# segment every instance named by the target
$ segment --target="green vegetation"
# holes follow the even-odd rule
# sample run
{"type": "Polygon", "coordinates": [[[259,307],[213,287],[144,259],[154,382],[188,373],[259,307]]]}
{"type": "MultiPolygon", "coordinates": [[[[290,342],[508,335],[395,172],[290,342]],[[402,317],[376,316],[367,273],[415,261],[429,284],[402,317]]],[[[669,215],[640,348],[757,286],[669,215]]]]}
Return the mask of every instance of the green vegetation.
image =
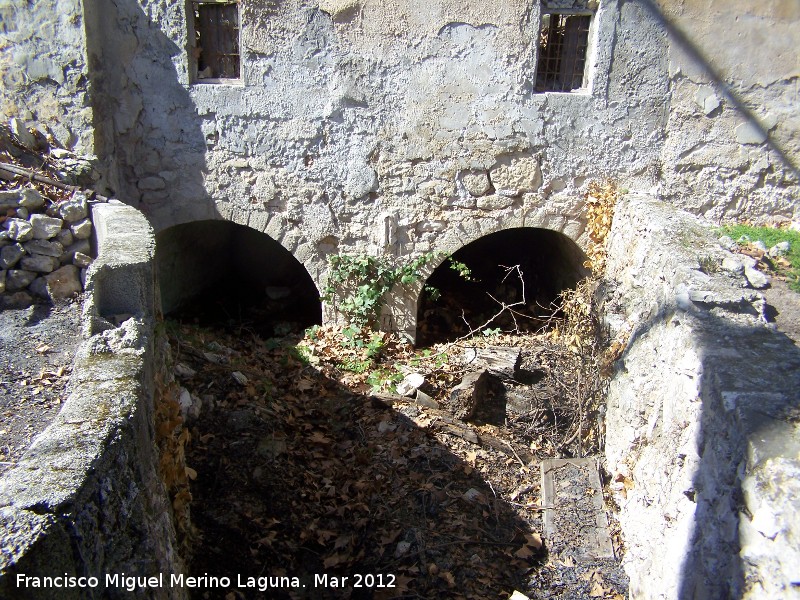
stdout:
{"type": "Polygon", "coordinates": [[[730,225],[719,228],[720,233],[729,236],[736,242],[743,236],[747,236],[751,242],[762,240],[768,249],[780,242],[789,241],[790,249],[787,255],[782,258],[788,262],[789,266],[782,266],[780,262],[775,262],[779,273],[786,276],[790,287],[795,291],[800,292],[800,232],[768,227],[757,227],[746,225],[730,225]]]}
{"type": "Polygon", "coordinates": [[[442,254],[432,252],[428,252],[406,264],[395,264],[392,257],[377,257],[365,255],[350,255],[340,254],[329,256],[328,261],[330,269],[327,284],[323,294],[323,300],[331,302],[338,298],[338,308],[350,324],[359,328],[377,330],[381,311],[387,294],[395,284],[410,285],[422,279],[421,271],[424,266],[437,260],[442,254]]]}

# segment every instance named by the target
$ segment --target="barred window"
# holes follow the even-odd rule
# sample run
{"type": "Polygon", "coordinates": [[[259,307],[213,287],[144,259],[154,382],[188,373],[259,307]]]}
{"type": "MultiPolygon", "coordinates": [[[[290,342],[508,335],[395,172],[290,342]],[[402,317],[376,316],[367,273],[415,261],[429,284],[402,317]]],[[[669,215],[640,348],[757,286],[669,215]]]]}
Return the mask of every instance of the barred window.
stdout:
{"type": "Polygon", "coordinates": [[[586,73],[587,53],[592,15],[550,12],[542,14],[539,33],[538,56],[535,89],[539,92],[553,91],[558,92],[568,92],[586,87],[586,73]]]}
{"type": "Polygon", "coordinates": [[[239,8],[237,2],[192,2],[192,14],[194,22],[194,39],[195,79],[199,81],[212,79],[238,79],[240,75],[239,8]]]}

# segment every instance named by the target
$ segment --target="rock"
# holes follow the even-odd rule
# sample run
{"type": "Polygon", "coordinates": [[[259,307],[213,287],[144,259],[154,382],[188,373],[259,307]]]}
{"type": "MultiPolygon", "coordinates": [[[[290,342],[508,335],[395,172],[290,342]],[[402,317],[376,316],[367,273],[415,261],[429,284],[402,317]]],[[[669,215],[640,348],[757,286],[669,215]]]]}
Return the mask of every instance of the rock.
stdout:
{"type": "Polygon", "coordinates": [[[30,216],[29,221],[33,229],[33,239],[45,240],[54,238],[62,231],[63,221],[62,219],[51,217],[41,214],[34,214],[30,216]]]}
{"type": "Polygon", "coordinates": [[[193,369],[182,363],[177,363],[175,366],[174,371],[177,376],[183,378],[190,378],[196,376],[196,371],[193,369]]]}
{"type": "Polygon", "coordinates": [[[57,233],[55,237],[58,242],[62,244],[65,248],[71,245],[74,241],[74,237],[72,233],[69,229],[61,229],[57,233]]]}
{"type": "Polygon", "coordinates": [[[723,259],[721,266],[723,270],[737,274],[742,274],[745,268],[741,261],[736,258],[732,256],[728,256],[723,259]]]}
{"type": "Polygon", "coordinates": [[[15,266],[26,253],[22,245],[17,243],[2,247],[0,250],[0,265],[4,269],[9,269],[15,266]]]}
{"type": "Polygon", "coordinates": [[[10,218],[5,223],[5,227],[7,230],[11,239],[17,241],[21,242],[29,240],[33,238],[33,226],[26,220],[15,218],[10,218]]]}
{"type": "Polygon", "coordinates": [[[750,266],[745,266],[744,271],[745,276],[750,285],[755,289],[761,289],[766,288],[769,284],[769,278],[765,274],[750,266]]]}
{"type": "Polygon", "coordinates": [[[462,175],[461,180],[465,188],[472,196],[477,197],[487,194],[491,188],[491,184],[487,172],[467,172],[462,175]]]}
{"type": "Polygon", "coordinates": [[[141,178],[137,183],[138,189],[144,191],[153,191],[162,190],[166,188],[166,184],[164,180],[160,177],[154,176],[141,178]]]}
{"type": "Polygon", "coordinates": [[[73,256],[73,264],[81,268],[88,267],[93,261],[92,257],[80,252],[76,252],[73,256]]]}
{"type": "Polygon", "coordinates": [[[22,219],[28,220],[30,214],[29,210],[23,207],[20,207],[16,209],[16,217],[22,219]]]}
{"type": "Polygon", "coordinates": [[[784,241],[780,242],[769,249],[768,253],[770,257],[775,258],[779,257],[784,256],[790,251],[791,247],[790,242],[784,241]]]}
{"type": "Polygon", "coordinates": [[[29,289],[32,294],[40,298],[45,299],[50,299],[49,292],[47,288],[47,280],[43,277],[38,277],[30,284],[29,289]]]}
{"type": "Polygon", "coordinates": [[[730,237],[725,235],[726,236],[721,236],[718,240],[720,246],[725,249],[731,251],[735,250],[738,246],[734,240],[730,237]]]}
{"type": "Polygon", "coordinates": [[[765,243],[761,240],[756,240],[756,241],[752,243],[752,246],[759,250],[766,253],[768,249],[765,243]]]}
{"type": "Polygon", "coordinates": [[[10,190],[8,191],[0,191],[0,209],[16,208],[19,206],[20,196],[20,190],[10,190]]]}
{"type": "Polygon", "coordinates": [[[60,263],[58,259],[51,256],[36,254],[38,255],[30,255],[22,257],[21,262],[22,269],[39,273],[50,273],[58,267],[60,263]]]}
{"type": "Polygon", "coordinates": [[[60,257],[64,251],[64,248],[60,242],[38,239],[34,239],[23,244],[25,251],[30,254],[35,254],[56,257],[60,257]]]}
{"type": "Polygon", "coordinates": [[[72,262],[75,254],[79,252],[87,255],[91,255],[91,246],[88,240],[79,240],[64,249],[64,253],[61,257],[62,263],[72,262]]]}
{"type": "Polygon", "coordinates": [[[542,186],[542,176],[537,158],[528,156],[517,158],[501,158],[490,172],[491,181],[498,195],[515,197],[527,192],[537,191],[542,186]]]}
{"type": "Polygon", "coordinates": [[[424,376],[418,373],[411,373],[406,375],[402,381],[396,386],[397,393],[403,396],[412,396],[415,390],[425,383],[424,376]]]}
{"type": "Polygon", "coordinates": [[[37,277],[36,273],[23,270],[12,269],[7,271],[6,280],[6,291],[15,291],[23,289],[29,286],[32,281],[37,277]]]}
{"type": "Polygon", "coordinates": [[[92,223],[88,218],[71,225],[70,229],[75,239],[81,240],[90,238],[92,231],[92,223]]]}
{"type": "Polygon", "coordinates": [[[6,277],[7,271],[5,270],[0,270],[0,294],[4,293],[6,289],[6,277]]]}
{"type": "Polygon", "coordinates": [[[73,265],[67,265],[58,269],[46,276],[48,288],[51,298],[56,299],[61,299],[70,297],[82,291],[82,287],[79,278],[79,269],[73,265]]]}
{"type": "Polygon", "coordinates": [[[2,308],[11,309],[22,309],[30,307],[33,303],[33,299],[31,295],[24,291],[20,291],[15,293],[6,295],[0,296],[0,303],[2,304],[2,308]]]}
{"type": "Polygon", "coordinates": [[[733,238],[727,235],[723,235],[722,237],[718,239],[719,245],[728,250],[732,252],[740,246],[735,242],[734,243],[733,238]]]}
{"type": "Polygon", "coordinates": [[[88,216],[88,204],[87,197],[82,192],[75,192],[71,199],[63,202],[58,205],[58,212],[63,219],[69,223],[74,223],[80,221],[88,216]]]}
{"type": "Polygon", "coordinates": [[[9,121],[9,128],[22,146],[31,151],[36,151],[38,146],[34,135],[32,134],[21,120],[16,118],[11,118],[9,121]]]}
{"type": "Polygon", "coordinates": [[[20,206],[30,210],[36,210],[44,207],[46,202],[43,196],[36,190],[32,188],[26,188],[21,191],[19,203],[20,206]]]}

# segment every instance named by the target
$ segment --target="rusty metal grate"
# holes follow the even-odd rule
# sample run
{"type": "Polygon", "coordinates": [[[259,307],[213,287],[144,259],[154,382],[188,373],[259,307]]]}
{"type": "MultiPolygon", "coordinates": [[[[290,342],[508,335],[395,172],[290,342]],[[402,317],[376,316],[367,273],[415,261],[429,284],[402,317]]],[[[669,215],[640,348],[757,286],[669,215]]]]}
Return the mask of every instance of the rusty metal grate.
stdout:
{"type": "Polygon", "coordinates": [[[568,14],[549,13],[543,14],[539,34],[539,51],[535,89],[539,92],[551,91],[568,92],[584,87],[584,78],[591,18],[590,14],[568,14]]]}
{"type": "Polygon", "coordinates": [[[193,7],[195,26],[195,45],[197,61],[197,79],[236,79],[240,77],[239,22],[238,3],[205,3],[195,2],[193,7]]]}

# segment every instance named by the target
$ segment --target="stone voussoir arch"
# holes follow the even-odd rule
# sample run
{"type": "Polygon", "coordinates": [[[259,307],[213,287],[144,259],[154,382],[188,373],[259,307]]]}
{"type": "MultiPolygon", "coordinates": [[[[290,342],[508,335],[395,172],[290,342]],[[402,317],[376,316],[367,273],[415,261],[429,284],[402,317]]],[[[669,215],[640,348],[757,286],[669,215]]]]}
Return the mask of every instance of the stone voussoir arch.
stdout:
{"type": "Polygon", "coordinates": [[[384,308],[381,321],[382,329],[395,331],[413,342],[416,340],[417,322],[417,313],[423,289],[427,281],[439,266],[451,255],[477,241],[497,233],[517,229],[546,230],[560,234],[574,244],[574,249],[584,254],[588,246],[588,239],[585,216],[565,215],[549,212],[542,207],[523,213],[507,213],[498,215],[491,219],[457,222],[440,237],[430,251],[434,253],[434,257],[420,269],[420,278],[412,284],[402,285],[398,284],[390,293],[384,308]]]}

